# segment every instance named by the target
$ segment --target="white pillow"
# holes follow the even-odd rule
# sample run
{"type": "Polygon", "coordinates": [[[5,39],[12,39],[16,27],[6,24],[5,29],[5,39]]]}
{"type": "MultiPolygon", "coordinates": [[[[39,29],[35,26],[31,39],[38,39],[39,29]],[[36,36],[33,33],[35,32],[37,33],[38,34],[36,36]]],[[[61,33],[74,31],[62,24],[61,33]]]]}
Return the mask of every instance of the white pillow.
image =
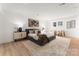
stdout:
{"type": "Polygon", "coordinates": [[[37,34],[30,34],[28,35],[32,37],[36,40],[38,40],[38,38],[37,34]]]}

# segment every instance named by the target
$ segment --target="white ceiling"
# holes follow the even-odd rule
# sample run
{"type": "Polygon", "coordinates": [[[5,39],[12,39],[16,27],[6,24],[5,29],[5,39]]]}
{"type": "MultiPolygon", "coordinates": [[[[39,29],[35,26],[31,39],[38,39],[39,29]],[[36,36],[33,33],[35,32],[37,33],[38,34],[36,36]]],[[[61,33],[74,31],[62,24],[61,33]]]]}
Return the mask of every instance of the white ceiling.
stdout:
{"type": "Polygon", "coordinates": [[[51,18],[52,18],[64,16],[69,16],[78,14],[79,10],[79,4],[73,3],[67,3],[64,5],[60,6],[60,3],[7,3],[3,4],[0,4],[0,11],[6,14],[9,13],[7,14],[11,13],[15,13],[22,14],[28,16],[30,15],[35,17],[39,17],[40,20],[41,18],[44,19],[46,18],[44,17],[48,18],[46,17],[51,18]]]}

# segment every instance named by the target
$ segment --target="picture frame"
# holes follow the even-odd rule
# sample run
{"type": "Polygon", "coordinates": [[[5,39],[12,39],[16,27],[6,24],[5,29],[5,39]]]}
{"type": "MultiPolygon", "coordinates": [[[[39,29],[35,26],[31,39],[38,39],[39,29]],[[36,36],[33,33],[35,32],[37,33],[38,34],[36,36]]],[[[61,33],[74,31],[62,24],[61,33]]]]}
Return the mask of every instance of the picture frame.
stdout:
{"type": "Polygon", "coordinates": [[[62,20],[61,22],[60,20],[58,23],[58,26],[62,26],[63,24],[62,20]]]}
{"type": "Polygon", "coordinates": [[[66,23],[67,29],[69,29],[71,28],[71,24],[70,21],[67,21],[67,25],[66,23]]]}
{"type": "Polygon", "coordinates": [[[71,27],[74,28],[76,27],[76,21],[75,20],[71,20],[71,27]]]}
{"type": "Polygon", "coordinates": [[[39,27],[39,22],[40,21],[36,20],[29,18],[28,21],[28,27],[39,27]]]}
{"type": "Polygon", "coordinates": [[[56,22],[53,22],[53,26],[56,27],[56,22]]]}
{"type": "Polygon", "coordinates": [[[72,21],[67,21],[67,29],[75,28],[76,26],[76,21],[74,20],[70,20],[72,21]]]}

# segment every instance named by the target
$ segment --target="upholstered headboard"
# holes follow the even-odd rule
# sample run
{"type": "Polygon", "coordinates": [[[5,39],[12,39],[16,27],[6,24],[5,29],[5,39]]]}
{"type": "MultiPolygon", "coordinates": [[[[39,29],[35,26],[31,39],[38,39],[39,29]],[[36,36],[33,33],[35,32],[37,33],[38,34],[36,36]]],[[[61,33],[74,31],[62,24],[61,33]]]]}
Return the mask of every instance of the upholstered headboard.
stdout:
{"type": "Polygon", "coordinates": [[[29,29],[29,33],[33,34],[31,33],[36,34],[37,34],[39,30],[40,29],[29,29]]]}

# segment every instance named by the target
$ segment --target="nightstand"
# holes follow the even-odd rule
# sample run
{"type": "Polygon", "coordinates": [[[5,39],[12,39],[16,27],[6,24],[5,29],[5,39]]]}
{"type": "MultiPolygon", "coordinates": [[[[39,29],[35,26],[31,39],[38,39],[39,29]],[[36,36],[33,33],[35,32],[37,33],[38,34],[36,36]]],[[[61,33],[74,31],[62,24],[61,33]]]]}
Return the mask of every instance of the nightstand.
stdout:
{"type": "Polygon", "coordinates": [[[19,40],[23,39],[27,37],[26,32],[14,32],[13,35],[13,37],[15,41],[18,40],[19,40]]]}

